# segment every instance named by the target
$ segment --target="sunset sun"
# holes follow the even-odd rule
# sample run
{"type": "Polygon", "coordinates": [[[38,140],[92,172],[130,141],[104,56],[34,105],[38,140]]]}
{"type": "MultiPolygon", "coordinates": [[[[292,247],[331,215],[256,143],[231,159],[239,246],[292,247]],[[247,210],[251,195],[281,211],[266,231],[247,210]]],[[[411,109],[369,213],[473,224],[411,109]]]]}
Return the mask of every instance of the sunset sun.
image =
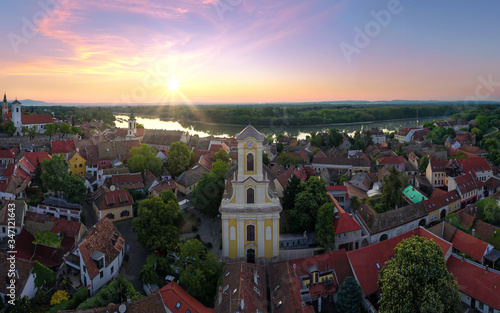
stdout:
{"type": "Polygon", "coordinates": [[[178,89],[180,86],[178,81],[174,78],[170,79],[166,85],[167,85],[170,91],[178,91],[178,89]]]}

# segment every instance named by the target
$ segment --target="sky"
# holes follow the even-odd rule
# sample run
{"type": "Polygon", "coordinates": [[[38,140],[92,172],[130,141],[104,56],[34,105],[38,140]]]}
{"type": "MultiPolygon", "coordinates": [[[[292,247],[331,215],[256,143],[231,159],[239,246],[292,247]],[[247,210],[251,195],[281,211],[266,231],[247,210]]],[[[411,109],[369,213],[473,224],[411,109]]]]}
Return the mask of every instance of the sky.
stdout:
{"type": "Polygon", "coordinates": [[[332,101],[351,100],[500,100],[500,18],[500,1],[373,0],[367,1],[299,0],[85,0],[16,0],[3,4],[0,22],[0,91],[6,91],[8,99],[32,99],[55,103],[104,103],[127,104],[154,103],[248,103],[332,101]]]}

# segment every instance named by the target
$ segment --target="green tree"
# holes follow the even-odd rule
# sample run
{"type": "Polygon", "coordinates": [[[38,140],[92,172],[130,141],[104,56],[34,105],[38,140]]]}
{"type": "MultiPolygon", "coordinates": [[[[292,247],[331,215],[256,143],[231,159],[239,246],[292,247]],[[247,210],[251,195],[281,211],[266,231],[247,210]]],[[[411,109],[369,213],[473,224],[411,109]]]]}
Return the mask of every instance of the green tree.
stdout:
{"type": "Polygon", "coordinates": [[[162,201],[166,204],[167,204],[171,201],[178,206],[178,200],[173,191],[169,190],[166,190],[162,192],[161,197],[162,201]]]}
{"type": "Polygon", "coordinates": [[[267,166],[269,166],[270,162],[269,155],[267,153],[263,153],[262,157],[263,159],[263,164],[267,166]]]}
{"type": "Polygon", "coordinates": [[[491,198],[486,198],[476,203],[477,204],[478,210],[482,219],[487,222],[494,224],[500,223],[500,208],[496,200],[491,198]]]}
{"type": "Polygon", "coordinates": [[[177,261],[177,266],[182,269],[179,279],[181,286],[190,294],[206,306],[212,307],[219,279],[222,273],[222,265],[215,256],[207,250],[203,243],[196,239],[192,239],[187,241],[183,240],[179,243],[179,257],[177,261]]]}
{"type": "Polygon", "coordinates": [[[280,154],[281,154],[282,151],[283,153],[284,147],[282,143],[277,143],[276,145],[277,153],[280,154]]]}
{"type": "Polygon", "coordinates": [[[42,182],[46,185],[48,189],[57,192],[63,191],[65,179],[68,175],[69,167],[69,163],[65,161],[63,155],[55,155],[49,160],[45,159],[42,163],[43,172],[41,176],[42,182]]]}
{"type": "Polygon", "coordinates": [[[27,126],[22,126],[21,129],[22,136],[24,136],[28,133],[29,129],[27,126]]]}
{"type": "Polygon", "coordinates": [[[327,146],[330,147],[338,147],[343,141],[343,137],[341,133],[340,133],[338,129],[330,129],[327,139],[327,146]]]}
{"type": "Polygon", "coordinates": [[[15,133],[17,129],[13,121],[11,120],[1,127],[3,128],[3,133],[7,134],[11,136],[13,136],[15,133]]]}
{"type": "Polygon", "coordinates": [[[334,204],[331,202],[322,205],[319,209],[317,216],[315,229],[316,233],[315,237],[321,246],[327,250],[325,251],[330,251],[334,250],[335,246],[335,232],[333,224],[335,213],[335,209],[334,204]]]}
{"type": "Polygon", "coordinates": [[[278,158],[277,162],[282,165],[286,167],[293,165],[297,167],[300,167],[298,166],[308,163],[302,157],[295,155],[291,155],[284,152],[281,152],[278,157],[278,158]]]}
{"type": "Polygon", "coordinates": [[[424,156],[420,159],[419,168],[419,172],[421,173],[425,173],[426,171],[426,169],[429,163],[429,159],[430,160],[428,156],[424,156]]]}
{"type": "Polygon", "coordinates": [[[447,271],[446,264],[441,248],[432,240],[426,238],[414,236],[404,240],[394,248],[394,259],[387,261],[384,268],[379,273],[378,283],[381,291],[380,308],[380,312],[408,313],[412,312],[456,312],[460,303],[459,287],[452,274],[447,271]]]}
{"type": "Polygon", "coordinates": [[[489,125],[488,119],[486,116],[482,115],[478,115],[477,117],[476,115],[476,122],[477,126],[483,133],[488,129],[489,125]]]}
{"type": "Polygon", "coordinates": [[[83,204],[87,191],[84,181],[81,177],[73,174],[65,176],[63,188],[64,197],[68,202],[73,203],[83,204]]]}
{"type": "Polygon", "coordinates": [[[59,128],[60,138],[62,134],[62,138],[66,137],[66,135],[74,134],[73,133],[73,132],[70,125],[66,123],[61,124],[59,128]]]}
{"type": "Polygon", "coordinates": [[[37,130],[36,126],[31,126],[33,127],[28,128],[27,135],[29,136],[30,140],[32,140],[37,136],[40,134],[37,130]]]}
{"type": "Polygon", "coordinates": [[[294,208],[295,198],[298,191],[299,185],[301,184],[301,180],[295,175],[292,175],[292,176],[286,187],[284,188],[282,200],[282,206],[284,210],[291,210],[294,208]]]}
{"type": "Polygon", "coordinates": [[[337,295],[336,308],[337,312],[342,313],[361,313],[362,290],[356,280],[352,277],[348,276],[340,286],[337,295]]]}
{"type": "Polygon", "coordinates": [[[308,180],[300,184],[297,191],[298,191],[297,195],[294,201],[294,207],[290,215],[290,227],[292,232],[314,231],[319,208],[324,204],[330,201],[330,200],[327,194],[326,182],[316,177],[312,177],[308,180]]]}
{"type": "Polygon", "coordinates": [[[171,204],[172,200],[165,204],[160,197],[151,197],[140,202],[138,210],[138,215],[133,221],[132,225],[133,230],[137,235],[137,240],[146,247],[152,250],[157,250],[163,252],[170,250],[175,246],[178,239],[178,233],[177,229],[174,225],[174,221],[180,212],[176,206],[171,204]]]}
{"type": "Polygon", "coordinates": [[[402,173],[398,172],[395,167],[391,167],[389,171],[389,175],[385,176],[382,190],[383,194],[383,199],[387,206],[394,208],[398,205],[402,204],[404,200],[403,199],[402,191],[405,186],[405,179],[402,173]]]}
{"type": "Polygon", "coordinates": [[[138,147],[134,147],[130,150],[131,158],[127,162],[131,172],[134,173],[143,173],[146,169],[156,174],[160,172],[162,167],[162,158],[156,157],[157,151],[154,147],[151,147],[146,144],[142,144],[138,147]]]}
{"type": "Polygon", "coordinates": [[[222,177],[222,176],[228,172],[230,168],[230,164],[223,161],[219,159],[218,161],[213,162],[211,172],[222,177]]]}
{"type": "Polygon", "coordinates": [[[32,271],[35,275],[35,279],[34,281],[35,287],[39,288],[52,286],[55,282],[56,277],[56,273],[54,271],[38,262],[39,261],[34,261],[33,264],[33,269],[32,271]]]}
{"type": "Polygon", "coordinates": [[[51,141],[52,136],[56,133],[58,124],[52,123],[51,124],[47,124],[45,130],[44,134],[49,136],[49,140],[51,141]]]}
{"type": "Polygon", "coordinates": [[[229,163],[230,161],[229,155],[228,154],[225,150],[221,148],[219,151],[214,154],[214,159],[215,161],[220,160],[226,163],[229,163]]]}
{"type": "Polygon", "coordinates": [[[220,205],[224,191],[224,180],[221,175],[214,173],[205,173],[193,190],[191,195],[194,206],[202,212],[208,216],[214,217],[219,213],[218,209],[220,205]]]}
{"type": "Polygon", "coordinates": [[[42,181],[42,177],[43,171],[42,166],[38,158],[37,157],[37,161],[36,166],[34,171],[33,182],[33,186],[36,186],[43,189],[44,185],[42,181]]]}
{"type": "Polygon", "coordinates": [[[170,172],[173,176],[177,176],[184,172],[189,167],[191,159],[191,154],[189,149],[184,142],[179,141],[172,144],[170,147],[169,153],[167,161],[167,166],[170,172]]]}

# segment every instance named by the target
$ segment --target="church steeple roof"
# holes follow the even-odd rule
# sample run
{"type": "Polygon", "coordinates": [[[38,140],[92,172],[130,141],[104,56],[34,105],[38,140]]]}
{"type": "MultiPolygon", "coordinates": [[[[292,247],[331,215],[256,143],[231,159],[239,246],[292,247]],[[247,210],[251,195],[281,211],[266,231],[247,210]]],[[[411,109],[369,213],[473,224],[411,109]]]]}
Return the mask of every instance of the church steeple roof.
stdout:
{"type": "Polygon", "coordinates": [[[236,140],[242,140],[248,137],[252,137],[256,139],[257,140],[264,140],[265,138],[265,136],[261,133],[256,130],[250,123],[249,125],[238,134],[237,133],[236,140]]]}
{"type": "Polygon", "coordinates": [[[7,102],[6,93],[5,91],[4,93],[4,97],[3,102],[7,102]]]}

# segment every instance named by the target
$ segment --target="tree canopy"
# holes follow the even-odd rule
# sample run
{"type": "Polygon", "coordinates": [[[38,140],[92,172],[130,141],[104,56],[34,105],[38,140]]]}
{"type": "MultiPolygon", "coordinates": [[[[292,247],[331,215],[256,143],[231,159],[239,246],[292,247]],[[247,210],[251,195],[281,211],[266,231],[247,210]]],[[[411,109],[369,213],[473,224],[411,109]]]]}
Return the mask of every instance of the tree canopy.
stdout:
{"type": "Polygon", "coordinates": [[[361,313],[362,290],[356,280],[352,277],[348,276],[340,286],[337,295],[337,300],[335,304],[337,312],[342,313],[361,313]]]}
{"type": "Polygon", "coordinates": [[[137,240],[146,247],[152,250],[157,250],[163,252],[170,250],[175,246],[178,239],[178,231],[173,222],[177,219],[180,212],[178,206],[169,201],[168,203],[164,203],[160,197],[151,197],[140,202],[138,210],[138,215],[133,221],[133,230],[137,235],[137,240]]]}
{"type": "Polygon", "coordinates": [[[63,189],[64,197],[68,202],[72,203],[76,203],[83,204],[87,191],[84,181],[81,177],[73,174],[65,175],[63,189]]]}
{"type": "Polygon", "coordinates": [[[386,262],[384,267],[379,273],[378,283],[381,291],[380,308],[380,312],[406,313],[415,312],[455,312],[460,302],[459,287],[452,274],[447,271],[446,264],[441,248],[434,241],[421,237],[414,236],[404,240],[395,247],[393,259],[386,262]]]}
{"type": "Polygon", "coordinates": [[[191,195],[193,203],[196,208],[200,209],[200,211],[209,216],[215,216],[219,213],[218,209],[220,205],[224,191],[224,180],[221,174],[213,173],[205,173],[202,177],[198,183],[193,190],[191,195]]]}
{"type": "Polygon", "coordinates": [[[138,147],[134,147],[130,150],[131,158],[127,162],[131,172],[134,173],[143,173],[146,169],[156,174],[160,173],[162,166],[162,158],[156,157],[157,151],[154,147],[151,147],[146,144],[142,144],[138,147]]]}
{"type": "Polygon", "coordinates": [[[42,162],[42,167],[44,171],[41,176],[42,181],[47,187],[50,190],[58,192],[64,190],[64,182],[69,170],[69,163],[65,161],[63,155],[54,155],[50,160],[46,159],[42,162]]]}
{"type": "Polygon", "coordinates": [[[35,275],[35,279],[34,281],[35,287],[39,288],[47,286],[50,286],[54,284],[56,279],[56,274],[54,271],[38,262],[39,261],[34,261],[33,264],[33,273],[37,275],[35,275]]]}
{"type": "Polygon", "coordinates": [[[338,129],[332,128],[334,129],[330,129],[327,139],[327,146],[330,147],[338,147],[343,141],[343,137],[341,133],[340,133],[338,129]]]}
{"type": "Polygon", "coordinates": [[[292,210],[294,207],[296,194],[297,194],[300,183],[301,185],[301,181],[296,175],[292,175],[292,176],[286,187],[284,188],[282,200],[282,206],[284,210],[292,210]]]}
{"type": "Polygon", "coordinates": [[[315,237],[319,244],[328,251],[334,250],[335,246],[335,232],[333,224],[335,213],[335,208],[334,203],[330,202],[322,205],[319,209],[317,216],[315,229],[316,233],[315,237]]]}
{"type": "Polygon", "coordinates": [[[219,151],[214,154],[214,160],[220,160],[226,163],[229,163],[230,161],[229,155],[228,154],[225,150],[221,148],[219,151]]]}
{"type": "Polygon", "coordinates": [[[420,159],[419,168],[419,172],[421,173],[425,173],[427,167],[429,163],[429,159],[430,160],[428,156],[424,156],[420,159]]]}
{"type": "Polygon", "coordinates": [[[167,161],[167,166],[170,172],[173,176],[177,176],[184,172],[189,166],[191,162],[191,154],[189,149],[187,145],[183,142],[179,141],[174,143],[170,146],[169,153],[167,161]]]}
{"type": "Polygon", "coordinates": [[[386,205],[391,208],[395,208],[397,205],[401,205],[405,202],[402,194],[402,190],[404,189],[406,181],[404,175],[396,170],[393,166],[389,171],[389,175],[385,176],[383,186],[383,200],[386,205]]]}
{"type": "Polygon", "coordinates": [[[315,228],[318,211],[322,205],[330,201],[330,200],[327,194],[326,182],[316,177],[311,177],[310,179],[300,184],[297,190],[297,194],[294,200],[294,207],[290,213],[290,231],[293,232],[313,231],[315,228]]]}

